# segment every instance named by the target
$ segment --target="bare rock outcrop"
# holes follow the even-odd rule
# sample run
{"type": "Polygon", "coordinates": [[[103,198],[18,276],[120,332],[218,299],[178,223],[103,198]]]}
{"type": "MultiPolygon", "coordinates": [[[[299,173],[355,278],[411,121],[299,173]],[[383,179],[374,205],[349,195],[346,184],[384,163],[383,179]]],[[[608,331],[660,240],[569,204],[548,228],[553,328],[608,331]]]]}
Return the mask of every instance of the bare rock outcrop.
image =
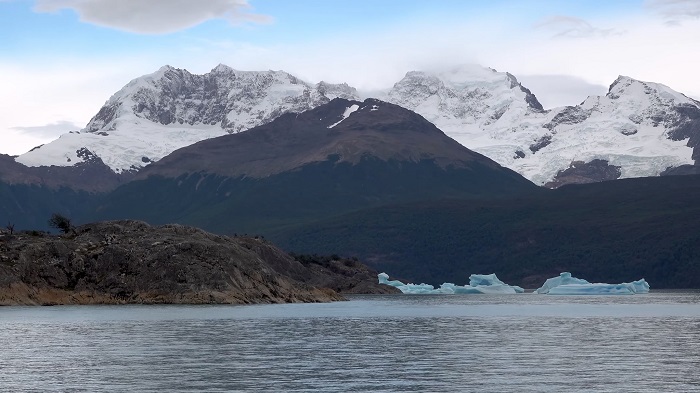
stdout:
{"type": "MultiPolygon", "coordinates": [[[[229,237],[215,235],[196,228],[177,225],[154,227],[139,221],[114,221],[82,225],[68,235],[54,236],[38,232],[26,232],[19,234],[0,233],[0,305],[108,304],[147,303],[180,303],[195,304],[214,303],[231,304],[335,301],[344,299],[332,289],[315,287],[288,276],[275,269],[286,265],[288,272],[304,265],[262,239],[229,237]]],[[[306,277],[302,271],[296,278],[306,277]]]]}

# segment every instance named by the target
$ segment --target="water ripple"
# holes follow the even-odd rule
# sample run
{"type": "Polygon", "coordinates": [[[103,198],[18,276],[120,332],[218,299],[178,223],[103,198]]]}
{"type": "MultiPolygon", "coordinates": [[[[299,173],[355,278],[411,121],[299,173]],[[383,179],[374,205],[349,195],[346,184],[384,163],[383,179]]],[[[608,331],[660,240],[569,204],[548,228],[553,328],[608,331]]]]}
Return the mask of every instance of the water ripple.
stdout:
{"type": "Polygon", "coordinates": [[[0,308],[0,391],[23,392],[226,392],[249,391],[272,392],[391,392],[412,391],[619,392],[700,392],[700,307],[696,293],[650,295],[619,298],[524,296],[372,296],[356,297],[353,301],[329,304],[248,306],[113,306],[0,308]]]}

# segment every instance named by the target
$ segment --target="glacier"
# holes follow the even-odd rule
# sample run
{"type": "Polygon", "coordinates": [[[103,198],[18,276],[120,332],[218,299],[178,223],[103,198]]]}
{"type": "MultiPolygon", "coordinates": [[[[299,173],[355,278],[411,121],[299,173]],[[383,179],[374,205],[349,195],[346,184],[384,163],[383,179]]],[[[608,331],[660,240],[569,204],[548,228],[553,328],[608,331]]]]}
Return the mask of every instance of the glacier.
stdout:
{"type": "Polygon", "coordinates": [[[381,272],[378,276],[379,283],[396,287],[404,294],[512,294],[523,293],[524,289],[518,286],[511,286],[498,279],[495,274],[471,274],[469,285],[460,286],[452,283],[444,283],[438,288],[428,284],[423,283],[419,284],[406,284],[397,280],[389,280],[388,274],[381,272]]]}
{"type": "Polygon", "coordinates": [[[574,277],[568,272],[561,272],[560,276],[551,278],[546,280],[542,287],[535,290],[534,293],[538,294],[561,295],[626,295],[648,293],[650,288],[649,284],[643,278],[639,280],[628,283],[615,284],[599,283],[591,283],[584,279],[574,277]]]}

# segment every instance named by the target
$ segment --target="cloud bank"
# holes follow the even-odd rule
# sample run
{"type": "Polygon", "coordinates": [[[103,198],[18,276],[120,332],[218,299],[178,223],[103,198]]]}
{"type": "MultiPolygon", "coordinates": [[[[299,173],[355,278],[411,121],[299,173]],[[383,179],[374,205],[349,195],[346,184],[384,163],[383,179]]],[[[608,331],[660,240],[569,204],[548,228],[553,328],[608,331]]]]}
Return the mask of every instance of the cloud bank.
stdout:
{"type": "Polygon", "coordinates": [[[586,97],[599,95],[600,96],[607,94],[608,87],[603,85],[590,83],[581,78],[567,75],[527,75],[518,75],[517,78],[523,85],[531,90],[546,109],[550,109],[558,106],[569,105],[573,105],[582,102],[586,97]]]}
{"type": "MultiPolygon", "coordinates": [[[[63,121],[84,125],[99,109],[102,103],[131,79],[154,71],[166,63],[201,75],[220,62],[241,70],[285,70],[306,81],[346,82],[365,93],[388,88],[408,71],[432,69],[437,66],[475,63],[512,73],[539,98],[546,108],[578,104],[589,95],[605,94],[607,87],[620,73],[641,80],[663,83],[693,98],[700,99],[700,81],[695,77],[700,58],[700,1],[678,0],[647,0],[627,13],[580,15],[565,7],[554,9],[549,13],[506,12],[496,7],[491,12],[457,15],[440,19],[426,16],[390,21],[380,21],[363,27],[359,19],[356,28],[334,30],[325,25],[319,34],[301,39],[294,38],[297,31],[314,25],[317,14],[307,12],[296,15],[276,14],[280,22],[264,35],[283,33],[279,40],[241,38],[236,35],[208,34],[206,28],[192,30],[174,37],[164,37],[162,46],[129,47],[129,52],[111,51],[107,42],[99,42],[94,52],[74,55],[69,44],[66,56],[30,47],[31,56],[25,58],[5,50],[0,56],[0,151],[20,153],[49,140],[40,128],[63,121]]],[[[35,0],[36,10],[42,12],[74,12],[88,23],[139,33],[161,34],[213,20],[241,23],[270,20],[265,17],[253,15],[248,0],[35,0]]],[[[277,0],[282,5],[291,0],[277,0]]],[[[113,34],[117,44],[120,35],[113,34]]]]}
{"type": "Polygon", "coordinates": [[[37,0],[34,8],[35,12],[57,12],[64,9],[70,9],[75,11],[83,22],[139,34],[167,34],[192,27],[211,19],[220,19],[225,20],[232,24],[239,24],[248,22],[263,23],[271,23],[272,17],[251,13],[248,0],[92,0],[37,0]]]}
{"type": "Polygon", "coordinates": [[[67,132],[80,130],[82,127],[72,122],[66,121],[59,121],[41,126],[19,126],[11,127],[11,129],[21,132],[21,133],[43,138],[55,138],[67,132]]]}
{"type": "Polygon", "coordinates": [[[553,37],[572,38],[580,38],[607,37],[611,35],[619,35],[624,33],[614,28],[600,28],[595,26],[583,19],[575,17],[563,15],[556,15],[547,18],[535,24],[535,28],[548,30],[553,33],[553,37]]]}
{"type": "Polygon", "coordinates": [[[700,19],[700,1],[696,0],[647,0],[646,6],[665,18],[668,25],[679,25],[683,20],[694,19],[700,19]]]}

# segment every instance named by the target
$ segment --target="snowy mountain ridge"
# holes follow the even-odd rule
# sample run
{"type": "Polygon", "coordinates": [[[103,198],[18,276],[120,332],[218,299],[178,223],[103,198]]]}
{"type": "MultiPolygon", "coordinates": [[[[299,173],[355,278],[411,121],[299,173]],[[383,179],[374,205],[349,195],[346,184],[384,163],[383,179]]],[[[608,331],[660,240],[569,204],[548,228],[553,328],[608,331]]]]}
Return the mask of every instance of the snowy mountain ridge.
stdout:
{"type": "Polygon", "coordinates": [[[101,158],[105,164],[117,173],[137,170],[177,149],[205,139],[246,130],[268,122],[287,112],[301,112],[316,107],[337,97],[349,99],[358,99],[356,90],[344,84],[331,84],[323,82],[313,85],[305,82],[283,71],[237,71],[220,64],[207,74],[197,75],[169,66],[164,66],[154,73],[133,80],[110,98],[83,130],[62,135],[59,139],[19,156],[17,161],[28,166],[71,166],[82,161],[77,151],[87,151],[101,158]]]}
{"type": "Polygon", "coordinates": [[[446,133],[467,147],[489,157],[540,185],[556,186],[567,183],[587,182],[629,177],[657,176],[669,168],[693,164],[696,157],[693,153],[700,130],[700,103],[661,84],[638,81],[621,75],[611,86],[607,96],[591,96],[579,105],[544,110],[531,92],[518,83],[512,75],[487,69],[475,73],[471,68],[467,74],[461,70],[449,73],[409,73],[386,94],[387,101],[405,106],[424,116],[446,133]]]}
{"type": "MultiPolygon", "coordinates": [[[[622,76],[616,79],[605,96],[591,96],[578,105],[545,110],[532,92],[520,84],[513,75],[474,65],[466,65],[442,71],[412,71],[377,98],[417,112],[460,143],[519,173],[539,185],[554,187],[564,184],[660,175],[668,169],[693,165],[700,153],[694,153],[700,144],[700,103],[661,84],[640,81],[622,76]]],[[[166,65],[154,73],[135,79],[111,97],[83,130],[62,135],[59,139],[19,156],[17,162],[30,166],[71,166],[97,156],[116,173],[134,172],[180,148],[205,139],[246,130],[269,122],[286,112],[299,113],[338,98],[359,100],[358,92],[347,84],[307,83],[283,71],[238,71],[220,64],[207,74],[196,75],[166,65]]]]}

